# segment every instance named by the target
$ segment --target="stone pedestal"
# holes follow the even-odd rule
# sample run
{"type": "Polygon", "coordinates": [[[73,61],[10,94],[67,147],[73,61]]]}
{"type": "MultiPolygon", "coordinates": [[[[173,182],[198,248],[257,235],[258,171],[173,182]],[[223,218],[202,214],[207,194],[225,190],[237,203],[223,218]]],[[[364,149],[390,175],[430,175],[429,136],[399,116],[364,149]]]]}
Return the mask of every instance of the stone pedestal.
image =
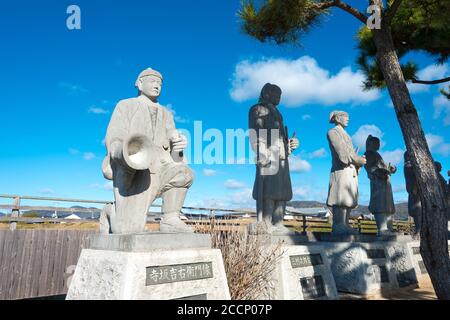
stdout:
{"type": "Polygon", "coordinates": [[[282,300],[317,300],[338,299],[338,296],[335,283],[327,257],[322,247],[316,244],[293,245],[291,244],[300,243],[304,240],[302,237],[288,237],[284,236],[277,237],[275,235],[272,239],[273,246],[281,240],[285,243],[280,248],[282,255],[277,263],[271,280],[266,291],[259,299],[282,300]]]}
{"type": "MultiPolygon", "coordinates": [[[[408,245],[408,238],[398,237],[396,241],[377,241],[377,237],[373,237],[372,242],[345,242],[335,241],[321,242],[325,250],[330,261],[332,271],[338,291],[367,295],[378,294],[409,286],[417,286],[417,279],[412,257],[408,245]]],[[[334,240],[330,238],[327,240],[334,240]]]]}
{"type": "Polygon", "coordinates": [[[150,300],[190,299],[203,300],[220,299],[229,300],[230,296],[220,250],[210,248],[210,239],[209,235],[183,233],[179,234],[148,233],[132,235],[97,235],[91,239],[91,249],[83,249],[70,285],[67,300],[129,300],[133,299],[150,300]]]}
{"type": "MultiPolygon", "coordinates": [[[[414,268],[418,281],[422,277],[429,274],[428,273],[428,272],[423,261],[423,259],[420,253],[420,241],[410,241],[412,242],[408,242],[407,246],[410,254],[412,258],[414,268]]],[[[449,239],[448,243],[449,255],[450,253],[450,241],[449,239]]]]}

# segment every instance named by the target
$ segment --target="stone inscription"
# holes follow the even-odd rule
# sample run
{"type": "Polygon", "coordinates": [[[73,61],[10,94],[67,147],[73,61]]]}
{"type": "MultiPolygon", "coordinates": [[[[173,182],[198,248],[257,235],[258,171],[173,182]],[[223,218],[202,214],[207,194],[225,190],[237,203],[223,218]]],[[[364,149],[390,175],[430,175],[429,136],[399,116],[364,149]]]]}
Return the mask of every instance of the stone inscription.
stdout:
{"type": "Polygon", "coordinates": [[[385,259],[386,257],[384,249],[366,249],[367,257],[370,259],[385,259]]]}
{"type": "Polygon", "coordinates": [[[324,283],[323,278],[319,275],[312,277],[305,277],[300,279],[300,283],[302,288],[303,296],[305,300],[315,299],[326,296],[326,292],[324,283]]]}
{"type": "Polygon", "coordinates": [[[389,283],[389,275],[386,266],[382,265],[374,265],[374,266],[376,270],[376,274],[375,275],[377,284],[378,283],[389,283]]]}
{"type": "Polygon", "coordinates": [[[423,261],[421,260],[418,261],[419,268],[421,272],[421,274],[427,274],[428,272],[423,261]]]}
{"type": "Polygon", "coordinates": [[[201,262],[203,263],[185,264],[172,265],[162,266],[154,266],[146,268],[146,286],[177,282],[197,280],[213,278],[212,262],[201,262]]]}
{"type": "Polygon", "coordinates": [[[300,255],[290,256],[290,260],[292,268],[301,268],[323,264],[323,262],[321,254],[306,254],[304,255],[300,255]]]}

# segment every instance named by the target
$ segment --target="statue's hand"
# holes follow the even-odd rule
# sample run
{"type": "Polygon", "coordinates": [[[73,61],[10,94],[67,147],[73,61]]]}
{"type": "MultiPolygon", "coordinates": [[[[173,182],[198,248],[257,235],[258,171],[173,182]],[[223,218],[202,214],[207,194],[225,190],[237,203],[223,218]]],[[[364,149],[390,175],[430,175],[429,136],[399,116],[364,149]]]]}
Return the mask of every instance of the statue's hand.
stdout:
{"type": "Polygon", "coordinates": [[[298,139],[294,137],[290,139],[289,140],[289,154],[290,154],[300,146],[300,143],[298,139]]]}
{"type": "Polygon", "coordinates": [[[183,151],[183,150],[187,148],[187,139],[184,135],[180,134],[176,135],[178,136],[173,137],[171,141],[172,145],[172,151],[177,152],[183,151]]]}
{"type": "Polygon", "coordinates": [[[397,167],[393,165],[389,165],[390,172],[393,174],[395,174],[397,170],[397,167]]]}
{"type": "Polygon", "coordinates": [[[358,157],[356,165],[360,167],[363,167],[367,162],[365,155],[364,155],[360,157],[358,157]]]}

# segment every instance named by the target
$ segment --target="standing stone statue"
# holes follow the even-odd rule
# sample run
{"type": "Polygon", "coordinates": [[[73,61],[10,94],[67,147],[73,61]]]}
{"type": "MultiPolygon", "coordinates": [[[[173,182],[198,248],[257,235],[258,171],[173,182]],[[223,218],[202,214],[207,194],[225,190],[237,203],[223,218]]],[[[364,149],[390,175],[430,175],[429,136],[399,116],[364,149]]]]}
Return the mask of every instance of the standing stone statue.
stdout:
{"type": "Polygon", "coordinates": [[[350,227],[349,222],[351,211],[358,206],[358,177],[360,168],[366,164],[366,160],[364,156],[358,156],[357,152],[354,148],[350,137],[344,129],[348,126],[349,118],[348,113],[341,111],[335,111],[330,113],[329,122],[335,124],[335,127],[329,130],[327,136],[332,156],[332,165],[329,186],[327,205],[332,208],[333,218],[333,234],[343,235],[347,234],[355,234],[357,232],[350,227]]]}
{"type": "Polygon", "coordinates": [[[450,186],[442,175],[442,165],[441,163],[436,161],[435,164],[436,170],[437,170],[440,182],[445,195],[447,207],[447,218],[450,219],[450,186]]]}
{"type": "Polygon", "coordinates": [[[288,158],[292,151],[299,147],[299,142],[294,133],[293,138],[289,139],[287,129],[284,125],[282,116],[277,106],[280,102],[282,91],[278,86],[268,83],[267,82],[262,89],[259,101],[256,105],[252,106],[249,112],[249,118],[250,140],[252,148],[257,156],[256,175],[253,192],[253,197],[257,202],[258,222],[263,222],[270,233],[283,234],[289,233],[289,229],[283,225],[283,220],[287,201],[291,200],[293,196],[290,175],[288,158]]]}
{"type": "Polygon", "coordinates": [[[422,207],[420,195],[418,185],[416,179],[410,154],[407,150],[404,154],[404,173],[406,185],[406,189],[408,193],[408,209],[409,215],[413,218],[415,226],[415,235],[420,234],[421,226],[422,207]]]}
{"type": "Polygon", "coordinates": [[[375,216],[379,235],[390,234],[392,230],[388,230],[388,217],[395,213],[395,207],[392,188],[390,180],[390,175],[396,172],[397,168],[394,166],[385,163],[378,151],[380,147],[380,142],[379,138],[369,135],[366,141],[366,150],[365,154],[367,162],[365,166],[370,182],[370,186],[371,194],[369,208],[370,212],[375,216]]]}
{"type": "Polygon", "coordinates": [[[114,111],[107,130],[105,141],[107,152],[102,168],[105,178],[113,181],[115,201],[114,205],[108,205],[103,212],[103,225],[108,227],[113,234],[127,234],[145,232],[148,209],[156,198],[162,197],[162,211],[163,215],[160,225],[160,232],[194,232],[179,217],[187,192],[194,179],[193,171],[184,163],[183,152],[187,145],[187,139],[176,130],[172,113],[158,103],[158,98],[161,92],[163,78],[160,73],[148,67],[140,73],[135,84],[139,93],[138,97],[126,99],[119,102],[114,111]]]}

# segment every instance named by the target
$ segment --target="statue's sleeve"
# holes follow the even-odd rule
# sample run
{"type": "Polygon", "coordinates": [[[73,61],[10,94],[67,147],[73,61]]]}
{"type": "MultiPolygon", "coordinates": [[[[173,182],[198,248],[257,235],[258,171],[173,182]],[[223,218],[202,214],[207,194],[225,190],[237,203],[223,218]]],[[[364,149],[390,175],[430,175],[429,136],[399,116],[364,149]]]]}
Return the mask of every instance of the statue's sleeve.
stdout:
{"type": "Polygon", "coordinates": [[[106,135],[105,140],[105,144],[108,150],[108,154],[112,154],[114,156],[118,152],[122,150],[122,145],[128,134],[129,130],[129,116],[126,110],[126,102],[120,101],[117,105],[113,113],[108,126],[106,135]]]}
{"type": "Polygon", "coordinates": [[[341,162],[345,165],[349,165],[353,163],[354,161],[354,152],[348,152],[354,147],[352,146],[347,146],[345,142],[341,137],[336,130],[332,129],[328,131],[327,137],[330,144],[336,153],[338,157],[340,162],[341,162]]]}
{"type": "Polygon", "coordinates": [[[249,133],[250,143],[252,148],[255,153],[258,153],[258,146],[260,155],[256,154],[259,160],[261,156],[265,158],[269,158],[268,141],[267,143],[268,136],[268,132],[266,126],[265,119],[268,115],[269,111],[267,107],[260,105],[251,108],[249,114],[249,133]]]}
{"type": "Polygon", "coordinates": [[[167,122],[166,120],[166,134],[169,140],[174,136],[177,130],[176,129],[173,115],[171,111],[165,110],[167,122]]]}
{"type": "Polygon", "coordinates": [[[405,166],[404,171],[405,180],[406,188],[407,192],[414,195],[418,193],[418,189],[417,186],[414,172],[412,166],[405,166]]]}

